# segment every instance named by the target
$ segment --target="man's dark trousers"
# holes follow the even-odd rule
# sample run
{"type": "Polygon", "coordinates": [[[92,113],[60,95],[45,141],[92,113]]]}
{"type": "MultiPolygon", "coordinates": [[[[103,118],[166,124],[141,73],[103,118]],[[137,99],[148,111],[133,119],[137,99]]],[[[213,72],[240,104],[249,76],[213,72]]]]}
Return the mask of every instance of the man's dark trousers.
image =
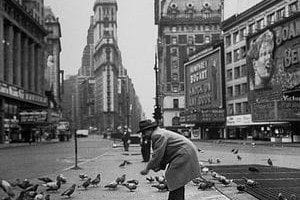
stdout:
{"type": "Polygon", "coordinates": [[[184,196],[185,190],[184,186],[182,187],[181,187],[173,191],[170,191],[169,194],[168,200],[184,200],[184,196]]]}
{"type": "Polygon", "coordinates": [[[141,151],[143,159],[144,162],[148,162],[150,160],[151,144],[151,140],[149,139],[143,139],[141,145],[141,151]]]}

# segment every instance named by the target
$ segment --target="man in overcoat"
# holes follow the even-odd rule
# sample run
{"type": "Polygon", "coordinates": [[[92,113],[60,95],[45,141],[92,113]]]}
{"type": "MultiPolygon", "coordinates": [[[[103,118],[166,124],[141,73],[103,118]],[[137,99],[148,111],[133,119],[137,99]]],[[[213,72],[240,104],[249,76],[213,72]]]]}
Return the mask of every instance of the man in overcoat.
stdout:
{"type": "Polygon", "coordinates": [[[141,174],[144,175],[148,174],[150,169],[156,172],[160,170],[164,170],[168,164],[165,176],[169,190],[169,196],[168,200],[184,200],[185,185],[193,179],[200,176],[200,167],[197,154],[197,149],[191,141],[185,137],[177,133],[163,129],[159,128],[156,123],[149,120],[145,120],[140,123],[140,132],[142,132],[145,137],[151,138],[153,151],[153,154],[145,169],[141,171],[141,174]]]}

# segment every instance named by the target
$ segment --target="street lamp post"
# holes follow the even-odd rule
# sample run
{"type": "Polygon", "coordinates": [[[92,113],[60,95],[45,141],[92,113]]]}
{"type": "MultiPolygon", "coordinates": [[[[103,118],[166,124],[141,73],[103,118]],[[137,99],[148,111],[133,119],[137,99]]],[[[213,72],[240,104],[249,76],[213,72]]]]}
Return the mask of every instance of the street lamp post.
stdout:
{"type": "Polygon", "coordinates": [[[158,75],[159,69],[157,65],[157,55],[155,52],[155,62],[154,66],[155,76],[156,92],[155,99],[155,103],[153,117],[155,120],[157,124],[159,124],[159,120],[160,121],[162,117],[161,108],[159,104],[158,97],[159,99],[159,93],[158,88],[159,90],[158,75]]]}

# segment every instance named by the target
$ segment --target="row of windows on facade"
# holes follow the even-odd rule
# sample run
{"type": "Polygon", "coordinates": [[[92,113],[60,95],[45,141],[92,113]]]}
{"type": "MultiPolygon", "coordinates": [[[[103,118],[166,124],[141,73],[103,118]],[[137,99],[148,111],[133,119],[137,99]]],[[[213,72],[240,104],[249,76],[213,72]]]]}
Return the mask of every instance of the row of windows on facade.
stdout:
{"type": "Polygon", "coordinates": [[[235,103],[235,107],[233,103],[232,104],[228,104],[227,107],[227,115],[242,114],[247,114],[251,112],[250,109],[249,103],[247,102],[241,102],[239,103],[235,103]]]}
{"type": "Polygon", "coordinates": [[[206,25],[186,25],[170,26],[172,27],[168,26],[164,27],[164,31],[166,32],[170,32],[174,33],[178,32],[178,33],[182,32],[191,31],[220,31],[220,25],[218,24],[214,24],[210,25],[208,24],[206,25]]]}
{"type": "Polygon", "coordinates": [[[243,64],[243,65],[235,67],[233,71],[233,69],[227,69],[226,74],[226,80],[229,81],[233,80],[234,79],[238,79],[244,77],[248,76],[247,75],[247,68],[245,64],[243,64]]]}
{"type": "Polygon", "coordinates": [[[248,84],[246,83],[241,83],[243,84],[239,84],[232,86],[227,87],[227,98],[237,97],[243,95],[247,94],[248,92],[248,84]]]}
{"type": "Polygon", "coordinates": [[[220,17],[220,14],[218,13],[212,13],[209,11],[202,12],[200,13],[196,13],[191,10],[188,11],[184,13],[174,12],[170,12],[168,13],[168,17],[175,18],[193,18],[198,17],[198,18],[200,17],[206,19],[214,17],[220,17]]]}
{"type": "Polygon", "coordinates": [[[244,46],[241,47],[234,50],[233,49],[233,53],[231,51],[226,53],[226,64],[229,64],[233,62],[237,62],[241,60],[246,58],[246,47],[244,46]],[[233,54],[233,58],[232,57],[233,54]]]}
{"type": "Polygon", "coordinates": [[[99,9],[99,17],[101,17],[102,10],[103,12],[104,17],[108,17],[107,18],[111,16],[113,21],[114,12],[114,8],[110,8],[110,7],[103,6],[102,9],[100,6],[99,9]]]}
{"type": "Polygon", "coordinates": [[[167,92],[174,92],[172,93],[184,92],[184,84],[179,84],[181,85],[175,84],[176,85],[168,84],[167,85],[167,92]]]}
{"type": "Polygon", "coordinates": [[[220,34],[198,34],[194,35],[171,35],[173,36],[167,35],[165,37],[165,43],[168,45],[177,45],[179,44],[184,45],[189,44],[187,45],[200,44],[204,44],[212,42],[210,41],[215,41],[219,39],[220,39],[220,34]]]}
{"type": "MultiPolygon", "coordinates": [[[[288,15],[285,7],[279,9],[267,15],[266,17],[258,19],[256,22],[253,22],[248,25],[248,34],[252,34],[261,29],[262,29],[266,26],[268,26],[282,19],[287,16],[292,14],[293,12],[298,10],[298,1],[294,2],[288,6],[288,13],[289,11],[288,15]]],[[[241,41],[245,40],[246,36],[247,36],[246,27],[243,27],[229,35],[225,36],[225,46],[228,47],[241,41]]]]}

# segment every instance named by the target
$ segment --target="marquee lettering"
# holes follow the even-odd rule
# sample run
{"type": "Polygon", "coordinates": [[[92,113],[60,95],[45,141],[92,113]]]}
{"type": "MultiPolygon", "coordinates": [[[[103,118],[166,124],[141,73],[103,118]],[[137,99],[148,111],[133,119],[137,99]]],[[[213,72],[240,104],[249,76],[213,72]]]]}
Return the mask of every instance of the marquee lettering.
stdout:
{"type": "Polygon", "coordinates": [[[276,45],[278,46],[282,45],[282,43],[288,40],[295,38],[295,37],[300,35],[300,30],[299,23],[295,21],[293,21],[283,26],[279,27],[278,26],[275,30],[276,34],[276,45]]]}

